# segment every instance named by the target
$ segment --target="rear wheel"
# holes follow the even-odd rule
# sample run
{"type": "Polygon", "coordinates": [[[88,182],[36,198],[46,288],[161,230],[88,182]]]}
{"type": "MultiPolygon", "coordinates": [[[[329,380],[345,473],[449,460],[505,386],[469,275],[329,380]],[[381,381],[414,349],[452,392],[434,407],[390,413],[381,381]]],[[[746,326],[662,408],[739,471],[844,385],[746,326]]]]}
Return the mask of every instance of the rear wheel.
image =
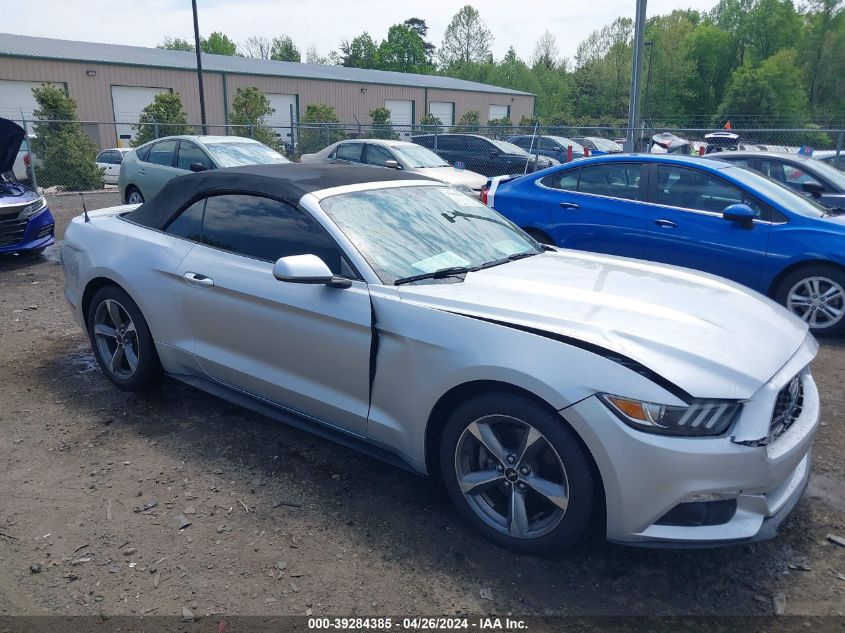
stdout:
{"type": "Polygon", "coordinates": [[[161,369],[153,340],[146,322],[139,308],[126,292],[115,286],[104,286],[93,296],[88,312],[88,330],[96,360],[104,373],[119,388],[130,391],[142,390],[150,386],[160,375],[161,369]]]}
{"type": "Polygon", "coordinates": [[[134,186],[129,186],[126,191],[127,200],[127,204],[140,204],[144,203],[144,198],[142,194],[138,188],[134,186]]]}
{"type": "Polygon", "coordinates": [[[835,267],[819,264],[804,267],[792,272],[781,281],[775,294],[775,299],[808,324],[814,335],[829,336],[845,334],[845,272],[835,267]]]}
{"type": "Polygon", "coordinates": [[[594,496],[593,478],[587,460],[575,435],[558,415],[527,398],[509,394],[490,394],[473,398],[457,408],[447,422],[442,436],[440,458],[442,476],[450,496],[461,514],[477,529],[495,543],[526,553],[558,553],[575,544],[585,533],[592,511],[594,496]]]}

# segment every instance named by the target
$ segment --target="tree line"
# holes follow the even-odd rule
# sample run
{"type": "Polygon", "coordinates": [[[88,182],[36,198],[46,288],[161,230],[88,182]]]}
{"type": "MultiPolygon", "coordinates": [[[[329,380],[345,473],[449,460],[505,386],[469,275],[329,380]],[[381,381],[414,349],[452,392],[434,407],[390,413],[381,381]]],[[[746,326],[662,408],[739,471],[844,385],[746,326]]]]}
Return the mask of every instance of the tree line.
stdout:
{"type": "MultiPolygon", "coordinates": [[[[735,125],[804,126],[814,122],[841,125],[845,107],[845,2],[841,0],[809,0],[798,8],[792,0],[721,0],[711,11],[677,10],[650,18],[646,26],[643,116],[652,125],[721,125],[730,120],[735,125]]],[[[577,48],[573,59],[560,57],[555,35],[547,30],[536,43],[530,59],[522,60],[512,46],[499,61],[492,55],[493,34],[477,9],[467,4],[453,16],[438,47],[429,41],[426,20],[414,17],[390,27],[384,39],[379,41],[366,31],[342,42],[324,57],[312,45],[303,54],[292,39],[284,34],[273,38],[254,36],[238,44],[220,31],[201,39],[201,49],[207,53],[425,74],[437,74],[531,92],[537,96],[535,116],[517,123],[540,122],[551,125],[621,125],[626,118],[630,88],[633,29],[632,19],[620,18],[592,32],[577,48]]],[[[193,51],[191,43],[183,38],[166,38],[159,47],[193,51]]]]}

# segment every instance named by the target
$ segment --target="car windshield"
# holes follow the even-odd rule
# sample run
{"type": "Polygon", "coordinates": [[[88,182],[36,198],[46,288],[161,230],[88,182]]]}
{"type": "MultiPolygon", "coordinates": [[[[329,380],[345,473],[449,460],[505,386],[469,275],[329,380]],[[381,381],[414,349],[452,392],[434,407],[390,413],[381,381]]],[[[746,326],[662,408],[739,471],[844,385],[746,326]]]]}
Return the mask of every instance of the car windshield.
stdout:
{"type": "Polygon", "coordinates": [[[222,143],[203,143],[222,167],[232,167],[244,165],[287,163],[291,162],[281,154],[261,143],[237,142],[226,142],[222,143]]]}
{"type": "Polygon", "coordinates": [[[622,148],[619,144],[612,140],[606,139],[599,137],[593,137],[590,139],[597,149],[604,151],[613,152],[617,152],[622,150],[622,148]]]}
{"type": "Polygon", "coordinates": [[[841,191],[845,191],[845,174],[826,162],[819,160],[812,160],[812,170],[818,173],[818,175],[832,184],[841,191]]]}
{"type": "Polygon", "coordinates": [[[409,168],[429,168],[450,166],[449,164],[436,154],[430,150],[422,146],[408,144],[410,145],[392,146],[391,149],[406,163],[409,168]]]}
{"type": "Polygon", "coordinates": [[[725,173],[733,177],[753,192],[759,192],[786,210],[803,216],[816,218],[825,216],[828,212],[826,208],[804,195],[797,193],[792,189],[750,168],[741,166],[736,166],[723,169],[725,173]]]}
{"type": "Polygon", "coordinates": [[[320,203],[324,210],[371,266],[384,284],[391,284],[400,279],[451,268],[475,268],[513,256],[540,253],[542,249],[519,228],[493,210],[474,199],[449,187],[433,186],[395,187],[341,194],[326,198],[320,203]]]}
{"type": "Polygon", "coordinates": [[[526,150],[514,144],[509,142],[496,139],[487,139],[492,143],[500,150],[505,153],[514,154],[525,155],[527,154],[526,150]]]}

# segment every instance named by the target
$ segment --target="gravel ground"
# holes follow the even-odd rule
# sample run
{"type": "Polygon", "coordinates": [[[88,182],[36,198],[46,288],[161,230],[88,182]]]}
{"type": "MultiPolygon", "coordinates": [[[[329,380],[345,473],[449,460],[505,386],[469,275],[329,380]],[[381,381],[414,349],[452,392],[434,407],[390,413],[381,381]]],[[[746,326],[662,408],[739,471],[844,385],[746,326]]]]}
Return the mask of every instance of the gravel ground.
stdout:
{"type": "MultiPolygon", "coordinates": [[[[437,482],[417,477],[167,380],[151,394],[131,395],[117,391],[98,371],[85,336],[73,323],[62,295],[62,276],[55,247],[36,259],[9,257],[0,260],[0,472],[0,614],[179,615],[185,607],[197,615],[231,614],[398,615],[471,613],[652,615],[773,614],[773,602],[785,597],[786,614],[845,615],[845,549],[827,539],[829,534],[845,537],[845,397],[842,390],[845,362],[844,341],[825,341],[813,369],[821,391],[824,422],[816,440],[812,486],[773,542],[706,551],[666,551],[623,548],[595,540],[560,558],[550,560],[514,555],[481,539],[460,521],[437,482]]],[[[69,219],[81,210],[78,196],[56,196],[51,201],[60,236],[69,219]]],[[[118,203],[114,194],[86,195],[89,210],[118,203]]]]}

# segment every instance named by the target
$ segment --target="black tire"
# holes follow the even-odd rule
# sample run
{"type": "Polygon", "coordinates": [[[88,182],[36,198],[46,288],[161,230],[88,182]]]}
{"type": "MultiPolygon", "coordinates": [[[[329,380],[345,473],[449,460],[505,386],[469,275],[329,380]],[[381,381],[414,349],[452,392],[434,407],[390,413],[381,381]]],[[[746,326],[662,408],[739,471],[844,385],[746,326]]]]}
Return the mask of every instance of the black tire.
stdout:
{"type": "MultiPolygon", "coordinates": [[[[574,432],[557,413],[524,396],[502,393],[493,393],[474,397],[457,407],[445,425],[440,444],[440,462],[441,474],[448,493],[461,515],[472,525],[494,543],[523,553],[551,555],[560,553],[576,544],[584,535],[590,523],[594,501],[597,497],[594,479],[588,460],[574,432]],[[546,532],[523,538],[512,536],[505,525],[496,525],[494,520],[484,518],[477,508],[488,502],[488,497],[512,495],[517,492],[516,487],[523,484],[501,482],[486,489],[480,501],[472,501],[478,497],[463,494],[458,479],[458,461],[465,460],[468,452],[461,448],[461,455],[456,454],[469,426],[483,420],[496,420],[496,415],[528,424],[541,434],[547,445],[554,449],[564,469],[564,479],[568,494],[568,503],[557,523],[550,523],[546,528],[546,532]]],[[[529,505],[528,497],[536,494],[531,488],[524,495],[523,508],[529,505]]],[[[540,475],[540,466],[535,466],[536,474],[540,475]]],[[[538,497],[533,502],[546,500],[538,497]]],[[[551,505],[551,512],[558,512],[551,505]]]]}
{"type": "Polygon", "coordinates": [[[541,244],[555,246],[554,242],[550,236],[544,232],[538,229],[532,228],[525,228],[524,231],[536,241],[541,244]]]}
{"type": "MultiPolygon", "coordinates": [[[[802,315],[797,311],[792,309],[789,304],[790,293],[806,280],[817,279],[826,280],[831,283],[837,285],[840,290],[845,289],[845,271],[834,266],[823,264],[813,264],[799,268],[785,276],[780,282],[774,292],[774,298],[777,302],[791,310],[800,317],[802,315]]],[[[837,299],[824,305],[843,312],[836,322],[825,325],[814,325],[807,319],[811,332],[816,336],[842,336],[845,332],[845,293],[840,292],[837,299]]],[[[831,286],[822,281],[823,288],[831,288],[831,286]]],[[[826,313],[821,317],[827,317],[826,313]]]]}
{"type": "Polygon", "coordinates": [[[152,386],[161,375],[162,370],[153,339],[147,324],[138,306],[124,290],[113,284],[99,288],[91,300],[86,317],[87,329],[96,361],[105,375],[120,389],[128,391],[142,391],[152,386]],[[134,337],[127,331],[127,341],[134,339],[135,356],[137,360],[136,367],[127,375],[122,375],[113,370],[109,358],[105,358],[103,338],[95,335],[95,322],[100,308],[107,310],[105,305],[107,301],[116,303],[127,314],[134,326],[134,337]]]}
{"type": "Polygon", "coordinates": [[[134,192],[140,197],[140,203],[144,203],[145,199],[142,193],[139,188],[133,185],[129,185],[126,189],[126,204],[136,204],[139,202],[130,202],[130,198],[134,192]]]}

